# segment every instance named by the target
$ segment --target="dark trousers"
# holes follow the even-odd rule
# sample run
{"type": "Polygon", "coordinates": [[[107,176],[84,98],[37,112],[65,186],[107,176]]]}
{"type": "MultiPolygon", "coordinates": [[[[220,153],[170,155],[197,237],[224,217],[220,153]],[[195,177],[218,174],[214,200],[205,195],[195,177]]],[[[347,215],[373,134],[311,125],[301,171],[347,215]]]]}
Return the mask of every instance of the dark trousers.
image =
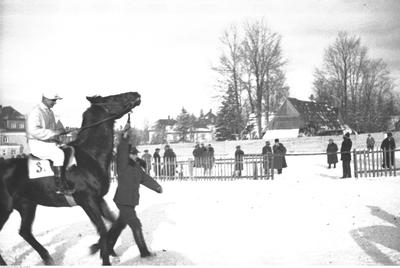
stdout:
{"type": "Polygon", "coordinates": [[[281,169],[277,169],[277,173],[280,174],[282,174],[282,167],[281,169]]]}
{"type": "Polygon", "coordinates": [[[139,219],[136,214],[135,207],[133,206],[121,205],[117,204],[120,213],[118,218],[109,231],[108,236],[109,241],[115,244],[123,229],[128,225],[132,230],[132,231],[137,230],[141,230],[142,225],[139,219]]]}
{"type": "Polygon", "coordinates": [[[343,174],[343,178],[351,178],[351,169],[350,164],[351,160],[342,160],[343,174]]]}

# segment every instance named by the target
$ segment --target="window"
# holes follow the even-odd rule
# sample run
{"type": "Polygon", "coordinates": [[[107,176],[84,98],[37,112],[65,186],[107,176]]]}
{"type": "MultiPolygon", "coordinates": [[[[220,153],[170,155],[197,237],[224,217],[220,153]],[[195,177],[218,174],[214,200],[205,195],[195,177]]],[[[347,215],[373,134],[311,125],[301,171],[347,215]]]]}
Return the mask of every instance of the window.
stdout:
{"type": "Polygon", "coordinates": [[[3,144],[4,143],[8,143],[8,137],[7,136],[3,136],[2,139],[3,144]]]}
{"type": "Polygon", "coordinates": [[[2,155],[5,156],[6,156],[6,150],[4,148],[2,151],[2,155]]]}
{"type": "Polygon", "coordinates": [[[16,155],[16,150],[15,149],[11,149],[11,155],[16,155]]]}
{"type": "Polygon", "coordinates": [[[17,127],[17,125],[15,121],[10,121],[9,123],[9,127],[12,129],[16,129],[17,127]]]}
{"type": "Polygon", "coordinates": [[[24,129],[24,124],[25,123],[21,122],[19,123],[18,124],[18,128],[20,129],[24,129]]]}

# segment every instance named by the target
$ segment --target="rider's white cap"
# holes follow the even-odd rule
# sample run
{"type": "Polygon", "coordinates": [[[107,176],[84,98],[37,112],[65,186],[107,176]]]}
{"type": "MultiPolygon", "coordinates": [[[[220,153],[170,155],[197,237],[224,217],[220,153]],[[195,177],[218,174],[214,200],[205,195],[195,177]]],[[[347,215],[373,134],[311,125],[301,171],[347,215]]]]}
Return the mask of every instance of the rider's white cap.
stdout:
{"type": "Polygon", "coordinates": [[[48,91],[46,91],[42,93],[42,96],[48,99],[55,100],[60,100],[63,98],[59,96],[60,95],[55,92],[50,90],[48,91]]]}

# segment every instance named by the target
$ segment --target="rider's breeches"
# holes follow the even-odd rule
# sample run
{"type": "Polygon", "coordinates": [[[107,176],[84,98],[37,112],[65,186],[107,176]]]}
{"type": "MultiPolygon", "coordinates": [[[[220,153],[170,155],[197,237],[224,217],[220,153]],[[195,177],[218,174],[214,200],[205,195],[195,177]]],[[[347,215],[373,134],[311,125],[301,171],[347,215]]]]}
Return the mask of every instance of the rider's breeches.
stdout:
{"type": "Polygon", "coordinates": [[[42,159],[45,159],[52,160],[54,166],[63,166],[64,160],[64,152],[54,143],[49,142],[45,142],[38,140],[29,139],[28,142],[29,147],[31,154],[42,159]]]}

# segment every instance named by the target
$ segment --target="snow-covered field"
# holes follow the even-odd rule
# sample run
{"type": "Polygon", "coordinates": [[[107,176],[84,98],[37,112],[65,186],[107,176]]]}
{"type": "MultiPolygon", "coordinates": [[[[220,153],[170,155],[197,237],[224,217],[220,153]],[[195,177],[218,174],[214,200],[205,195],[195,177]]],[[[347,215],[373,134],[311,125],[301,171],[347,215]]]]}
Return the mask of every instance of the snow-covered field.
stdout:
{"type": "MultiPolygon", "coordinates": [[[[148,259],[141,259],[129,229],[125,229],[117,243],[116,250],[120,257],[110,259],[114,265],[242,265],[311,264],[326,265],[330,264],[349,265],[400,265],[400,177],[349,179],[339,179],[341,172],[340,162],[336,169],[327,169],[325,156],[288,156],[287,160],[289,167],[272,181],[239,180],[235,181],[200,181],[186,182],[178,181],[162,182],[165,191],[161,195],[141,187],[141,203],[137,209],[148,245],[158,255],[148,259]]],[[[81,208],[55,208],[39,207],[33,229],[38,240],[46,246],[58,265],[100,265],[99,255],[90,256],[87,248],[99,238],[94,228],[81,208]]],[[[40,257],[18,234],[20,220],[18,213],[14,212],[0,234],[0,249],[5,260],[11,265],[42,265],[40,257]]],[[[107,197],[111,207],[116,211],[112,201],[116,185],[114,183],[107,197]]]]}

